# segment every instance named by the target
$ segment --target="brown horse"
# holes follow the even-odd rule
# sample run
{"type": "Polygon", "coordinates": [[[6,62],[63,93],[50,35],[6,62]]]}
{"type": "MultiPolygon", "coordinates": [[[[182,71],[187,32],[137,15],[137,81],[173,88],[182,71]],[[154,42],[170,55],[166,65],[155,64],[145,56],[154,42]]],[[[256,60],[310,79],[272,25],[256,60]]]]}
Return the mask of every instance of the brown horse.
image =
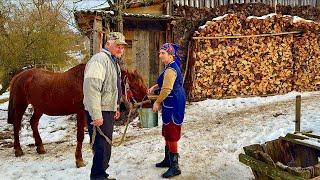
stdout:
{"type": "MultiPolygon", "coordinates": [[[[34,112],[31,118],[30,122],[35,142],[36,149],[39,154],[44,154],[45,150],[38,130],[39,119],[44,114],[52,116],[57,116],[75,114],[77,115],[77,143],[75,155],[77,168],[85,166],[82,156],[82,144],[84,137],[84,129],[86,122],[84,113],[83,96],[83,83],[85,64],[80,64],[63,73],[56,73],[40,69],[30,69],[23,71],[15,76],[11,81],[8,114],[8,123],[14,125],[14,148],[16,157],[21,156],[24,154],[21,148],[19,140],[19,133],[21,128],[22,118],[25,111],[28,105],[30,104],[34,107],[34,112]]],[[[136,72],[122,71],[122,79],[130,86],[131,94],[137,101],[142,101],[146,93],[147,89],[140,75],[136,72]]]]}

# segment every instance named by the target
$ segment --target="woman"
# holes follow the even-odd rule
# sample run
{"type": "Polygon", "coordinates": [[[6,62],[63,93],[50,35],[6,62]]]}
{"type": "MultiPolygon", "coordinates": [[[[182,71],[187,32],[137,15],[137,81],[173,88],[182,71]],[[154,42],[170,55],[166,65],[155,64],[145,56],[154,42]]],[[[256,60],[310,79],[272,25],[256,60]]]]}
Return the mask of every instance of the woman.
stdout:
{"type": "Polygon", "coordinates": [[[153,106],[153,111],[158,111],[161,105],[162,111],[162,118],[163,122],[162,131],[162,135],[164,136],[166,144],[165,149],[165,156],[164,160],[156,164],[156,167],[170,167],[161,177],[168,178],[181,174],[181,171],[179,167],[178,160],[179,156],[178,151],[178,142],[181,136],[181,126],[183,122],[185,110],[185,105],[186,101],[185,92],[183,86],[183,77],[180,68],[180,59],[177,54],[178,46],[174,44],[169,43],[165,43],[161,48],[159,54],[159,58],[165,65],[163,72],[158,76],[157,84],[153,86],[148,90],[148,94],[153,94],[155,90],[160,90],[160,93],[158,97],[153,106]]]}

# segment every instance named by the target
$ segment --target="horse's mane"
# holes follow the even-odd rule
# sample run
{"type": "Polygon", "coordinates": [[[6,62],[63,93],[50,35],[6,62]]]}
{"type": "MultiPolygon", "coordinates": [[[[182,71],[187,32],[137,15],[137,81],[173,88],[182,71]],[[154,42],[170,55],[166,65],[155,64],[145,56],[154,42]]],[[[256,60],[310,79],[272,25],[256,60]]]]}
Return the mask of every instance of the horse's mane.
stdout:
{"type": "Polygon", "coordinates": [[[78,65],[73,67],[66,72],[73,74],[78,78],[81,78],[81,80],[84,76],[84,71],[86,64],[84,63],[80,63],[82,64],[78,64],[78,65]]]}
{"type": "Polygon", "coordinates": [[[137,70],[132,71],[125,69],[121,71],[123,72],[121,73],[125,73],[125,74],[131,82],[132,81],[133,81],[137,83],[141,86],[145,86],[145,83],[143,78],[137,71],[137,70]]]}

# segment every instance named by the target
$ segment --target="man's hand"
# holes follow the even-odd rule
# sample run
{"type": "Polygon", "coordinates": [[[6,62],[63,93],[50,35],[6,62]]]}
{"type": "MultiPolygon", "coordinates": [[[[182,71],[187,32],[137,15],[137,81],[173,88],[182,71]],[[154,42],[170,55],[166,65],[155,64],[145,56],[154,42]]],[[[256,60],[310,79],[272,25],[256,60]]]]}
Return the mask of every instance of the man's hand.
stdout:
{"type": "Polygon", "coordinates": [[[93,120],[91,124],[94,126],[101,126],[103,123],[103,119],[96,119],[94,120],[93,120]]]}
{"type": "Polygon", "coordinates": [[[153,110],[155,112],[159,111],[160,109],[160,103],[159,103],[156,101],[153,105],[152,111],[153,110]]]}
{"type": "Polygon", "coordinates": [[[121,114],[119,110],[118,109],[115,113],[114,117],[116,120],[119,119],[119,118],[121,114]]]}

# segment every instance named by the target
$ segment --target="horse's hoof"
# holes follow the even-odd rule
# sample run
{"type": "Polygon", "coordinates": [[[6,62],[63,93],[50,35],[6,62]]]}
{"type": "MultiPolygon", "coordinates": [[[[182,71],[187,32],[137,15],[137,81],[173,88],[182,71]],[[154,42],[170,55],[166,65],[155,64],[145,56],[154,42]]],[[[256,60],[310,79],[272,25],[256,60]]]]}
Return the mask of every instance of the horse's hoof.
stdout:
{"type": "Polygon", "coordinates": [[[45,147],[37,147],[36,151],[37,151],[38,154],[45,154],[46,152],[44,148],[45,147]]]}
{"type": "Polygon", "coordinates": [[[24,155],[24,152],[21,150],[15,150],[15,157],[19,157],[24,155]]]}
{"type": "Polygon", "coordinates": [[[86,165],[86,163],[82,160],[76,160],[76,167],[78,168],[87,166],[86,165]]]}

